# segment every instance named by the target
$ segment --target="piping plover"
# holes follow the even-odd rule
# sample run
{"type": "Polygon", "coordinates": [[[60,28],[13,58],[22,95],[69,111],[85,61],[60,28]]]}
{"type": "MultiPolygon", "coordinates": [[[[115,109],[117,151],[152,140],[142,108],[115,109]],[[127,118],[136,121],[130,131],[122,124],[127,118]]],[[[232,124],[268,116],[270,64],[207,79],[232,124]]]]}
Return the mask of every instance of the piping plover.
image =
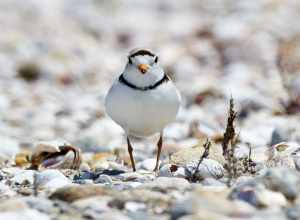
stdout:
{"type": "Polygon", "coordinates": [[[136,171],[134,159],[132,153],[133,149],[128,136],[144,137],[151,136],[157,133],[160,133],[160,137],[156,147],[158,147],[156,163],[154,171],[158,170],[160,155],[163,142],[163,130],[166,125],[175,120],[178,111],[180,106],[181,98],[180,93],[161,67],[158,62],[158,57],[154,53],[147,49],[135,49],[129,53],[128,62],[123,72],[113,84],[106,97],[105,102],[106,113],[118,124],[124,129],[127,139],[128,150],[133,170],[136,171]]]}

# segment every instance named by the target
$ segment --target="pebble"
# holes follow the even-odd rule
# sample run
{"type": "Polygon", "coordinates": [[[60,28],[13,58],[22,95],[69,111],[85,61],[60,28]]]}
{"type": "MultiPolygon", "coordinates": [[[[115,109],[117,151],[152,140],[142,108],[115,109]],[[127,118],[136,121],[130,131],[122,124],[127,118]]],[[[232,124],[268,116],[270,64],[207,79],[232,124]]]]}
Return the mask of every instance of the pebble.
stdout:
{"type": "Polygon", "coordinates": [[[254,208],[247,204],[242,202],[231,202],[227,199],[228,193],[225,189],[227,188],[218,189],[204,190],[204,188],[199,188],[198,192],[187,196],[186,198],[176,204],[172,208],[172,219],[176,219],[182,216],[189,215],[195,215],[199,217],[197,218],[203,219],[207,219],[205,218],[211,219],[228,218],[228,219],[232,216],[240,217],[245,216],[249,217],[253,216],[254,208]]]}
{"type": "Polygon", "coordinates": [[[68,202],[72,202],[76,200],[77,200],[94,196],[103,195],[105,195],[109,193],[109,191],[105,190],[106,189],[101,186],[93,185],[83,185],[85,186],[77,185],[70,185],[72,186],[67,186],[59,188],[50,195],[50,199],[56,199],[68,202]]]}
{"type": "Polygon", "coordinates": [[[173,177],[186,178],[186,172],[184,167],[180,167],[176,165],[168,164],[164,164],[160,169],[158,175],[160,177],[173,177]]]}
{"type": "Polygon", "coordinates": [[[112,184],[113,183],[112,178],[108,175],[103,174],[99,176],[94,182],[95,183],[110,184],[112,184]]]}
{"type": "Polygon", "coordinates": [[[78,209],[83,212],[83,215],[87,217],[98,218],[98,215],[104,212],[110,211],[109,203],[112,199],[111,197],[102,195],[103,196],[95,196],[93,197],[80,199],[73,202],[72,205],[76,207],[78,209]]]}
{"type": "Polygon", "coordinates": [[[97,178],[98,175],[93,172],[87,171],[83,171],[79,172],[79,174],[76,174],[73,179],[76,183],[77,182],[81,180],[92,180],[96,178],[97,178]]]}
{"type": "Polygon", "coordinates": [[[20,199],[16,198],[13,198],[4,200],[3,201],[0,205],[0,213],[5,212],[12,212],[24,210],[28,208],[28,206],[25,202],[20,199]]]}
{"type": "Polygon", "coordinates": [[[44,213],[51,214],[52,211],[53,213],[54,205],[52,201],[45,198],[29,196],[30,197],[25,197],[21,200],[23,201],[32,209],[34,209],[40,212],[44,213]]]}
{"type": "Polygon", "coordinates": [[[271,168],[273,169],[268,169],[264,171],[264,174],[262,174],[262,180],[266,187],[272,190],[281,192],[287,199],[292,201],[296,199],[298,195],[299,187],[299,179],[298,175],[296,171],[285,168],[271,168]]]}
{"type": "Polygon", "coordinates": [[[154,179],[155,178],[155,174],[153,172],[145,171],[144,171],[140,170],[142,171],[132,172],[122,173],[119,175],[118,175],[114,177],[123,181],[137,181],[142,183],[150,181],[154,179]]]}
{"type": "Polygon", "coordinates": [[[250,182],[250,184],[245,183],[233,189],[233,190],[229,197],[232,199],[236,199],[244,201],[258,208],[262,208],[278,206],[281,207],[286,207],[288,203],[285,197],[279,192],[275,192],[265,189],[264,186],[257,184],[254,182],[250,182]]]}
{"type": "Polygon", "coordinates": [[[54,190],[57,188],[72,184],[71,183],[71,181],[66,177],[58,170],[45,170],[41,172],[36,174],[36,182],[35,182],[38,188],[41,188],[54,190]]]}
{"type": "Polygon", "coordinates": [[[288,141],[288,135],[289,131],[287,131],[281,128],[275,128],[272,133],[271,140],[271,141],[270,145],[274,145],[279,143],[288,141]]]}
{"type": "Polygon", "coordinates": [[[144,169],[149,171],[153,171],[154,168],[156,163],[156,159],[155,159],[149,158],[151,159],[147,159],[143,161],[139,164],[138,165],[138,166],[140,169],[144,169]]]}
{"type": "Polygon", "coordinates": [[[139,211],[144,210],[146,209],[146,205],[143,203],[131,202],[127,202],[125,205],[125,209],[128,211],[132,212],[136,212],[139,211]]]}
{"type": "Polygon", "coordinates": [[[182,191],[187,189],[191,187],[190,183],[186,180],[182,178],[172,177],[159,177],[154,180],[154,181],[144,184],[144,186],[142,187],[148,188],[167,189],[174,189],[182,191]]]}
{"type": "Polygon", "coordinates": [[[300,205],[298,204],[295,205],[291,207],[286,209],[286,215],[289,220],[297,220],[299,219],[300,211],[300,205]]]}
{"type": "MultiPolygon", "coordinates": [[[[202,141],[195,146],[183,149],[171,155],[170,159],[170,163],[179,166],[183,166],[183,167],[190,163],[197,163],[203,154],[204,150],[203,145],[206,142],[202,141]]],[[[208,158],[216,161],[223,165],[224,162],[224,158],[222,154],[221,146],[219,145],[212,144],[208,158]]]]}
{"type": "Polygon", "coordinates": [[[201,181],[201,184],[204,186],[221,187],[224,187],[225,185],[224,183],[219,181],[214,178],[205,178],[205,179],[201,181]]]}
{"type": "Polygon", "coordinates": [[[52,219],[48,216],[35,210],[31,209],[27,209],[22,211],[16,212],[4,212],[0,213],[0,219],[4,219],[17,220],[21,219],[28,220],[48,220],[52,219]]]}
{"type": "MultiPolygon", "coordinates": [[[[225,172],[225,170],[222,165],[218,162],[214,160],[210,159],[204,159],[201,164],[200,164],[196,173],[197,180],[198,179],[213,178],[218,179],[223,177],[225,172]]],[[[188,178],[192,176],[197,168],[198,161],[192,161],[185,166],[186,172],[188,178]]]]}
{"type": "Polygon", "coordinates": [[[17,173],[15,173],[13,178],[11,179],[15,184],[22,185],[33,185],[34,181],[34,176],[36,172],[32,170],[18,170],[17,173]]]}
{"type": "Polygon", "coordinates": [[[120,212],[114,211],[108,211],[110,212],[105,212],[99,215],[98,218],[99,219],[114,220],[129,220],[131,219],[120,212]]]}

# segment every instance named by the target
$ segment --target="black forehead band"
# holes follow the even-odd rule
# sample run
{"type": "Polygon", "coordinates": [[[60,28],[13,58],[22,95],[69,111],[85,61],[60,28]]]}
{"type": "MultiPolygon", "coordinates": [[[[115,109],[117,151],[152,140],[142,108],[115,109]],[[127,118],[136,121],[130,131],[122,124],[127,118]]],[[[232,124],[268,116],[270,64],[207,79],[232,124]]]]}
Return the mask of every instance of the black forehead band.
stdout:
{"type": "Polygon", "coordinates": [[[129,58],[132,58],[136,56],[140,55],[144,56],[142,55],[148,55],[154,57],[155,57],[155,54],[154,54],[147,50],[140,50],[130,55],[129,58]]]}

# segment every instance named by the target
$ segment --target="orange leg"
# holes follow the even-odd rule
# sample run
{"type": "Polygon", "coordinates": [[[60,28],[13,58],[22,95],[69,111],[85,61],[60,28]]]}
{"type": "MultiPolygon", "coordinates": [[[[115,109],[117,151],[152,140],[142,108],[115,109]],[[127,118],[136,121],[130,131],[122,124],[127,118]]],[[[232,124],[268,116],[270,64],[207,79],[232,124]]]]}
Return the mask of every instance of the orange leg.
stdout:
{"type": "Polygon", "coordinates": [[[133,153],[132,155],[133,150],[132,146],[128,137],[127,138],[128,151],[130,158],[132,167],[134,172],[136,171],[134,158],[133,157],[133,153]]]}
{"type": "Polygon", "coordinates": [[[156,163],[155,167],[153,171],[157,172],[159,167],[159,163],[161,151],[163,143],[163,133],[161,132],[159,140],[157,144],[157,147],[158,149],[156,163]]]}

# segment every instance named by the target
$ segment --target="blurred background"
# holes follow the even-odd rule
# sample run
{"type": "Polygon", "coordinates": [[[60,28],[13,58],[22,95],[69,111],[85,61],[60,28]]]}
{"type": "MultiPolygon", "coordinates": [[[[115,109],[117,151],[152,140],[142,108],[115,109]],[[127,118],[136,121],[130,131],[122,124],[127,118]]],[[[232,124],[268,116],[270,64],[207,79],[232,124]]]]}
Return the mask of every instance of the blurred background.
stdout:
{"type": "MultiPolygon", "coordinates": [[[[207,0],[168,1],[67,0],[29,0],[25,1],[11,0],[0,0],[0,137],[2,154],[13,154],[19,151],[21,147],[31,147],[34,141],[61,138],[65,139],[87,151],[102,151],[115,149],[125,145],[122,130],[105,115],[103,104],[104,97],[114,79],[122,72],[127,60],[128,51],[136,47],[144,47],[152,49],[159,55],[161,64],[174,80],[185,99],[177,121],[166,129],[166,145],[177,148],[192,146],[202,137],[218,138],[225,128],[229,98],[233,96],[238,112],[238,132],[240,133],[241,145],[249,143],[256,148],[288,140],[299,142],[300,82],[300,0],[207,0]]],[[[153,154],[153,147],[147,150],[153,154]]]]}

